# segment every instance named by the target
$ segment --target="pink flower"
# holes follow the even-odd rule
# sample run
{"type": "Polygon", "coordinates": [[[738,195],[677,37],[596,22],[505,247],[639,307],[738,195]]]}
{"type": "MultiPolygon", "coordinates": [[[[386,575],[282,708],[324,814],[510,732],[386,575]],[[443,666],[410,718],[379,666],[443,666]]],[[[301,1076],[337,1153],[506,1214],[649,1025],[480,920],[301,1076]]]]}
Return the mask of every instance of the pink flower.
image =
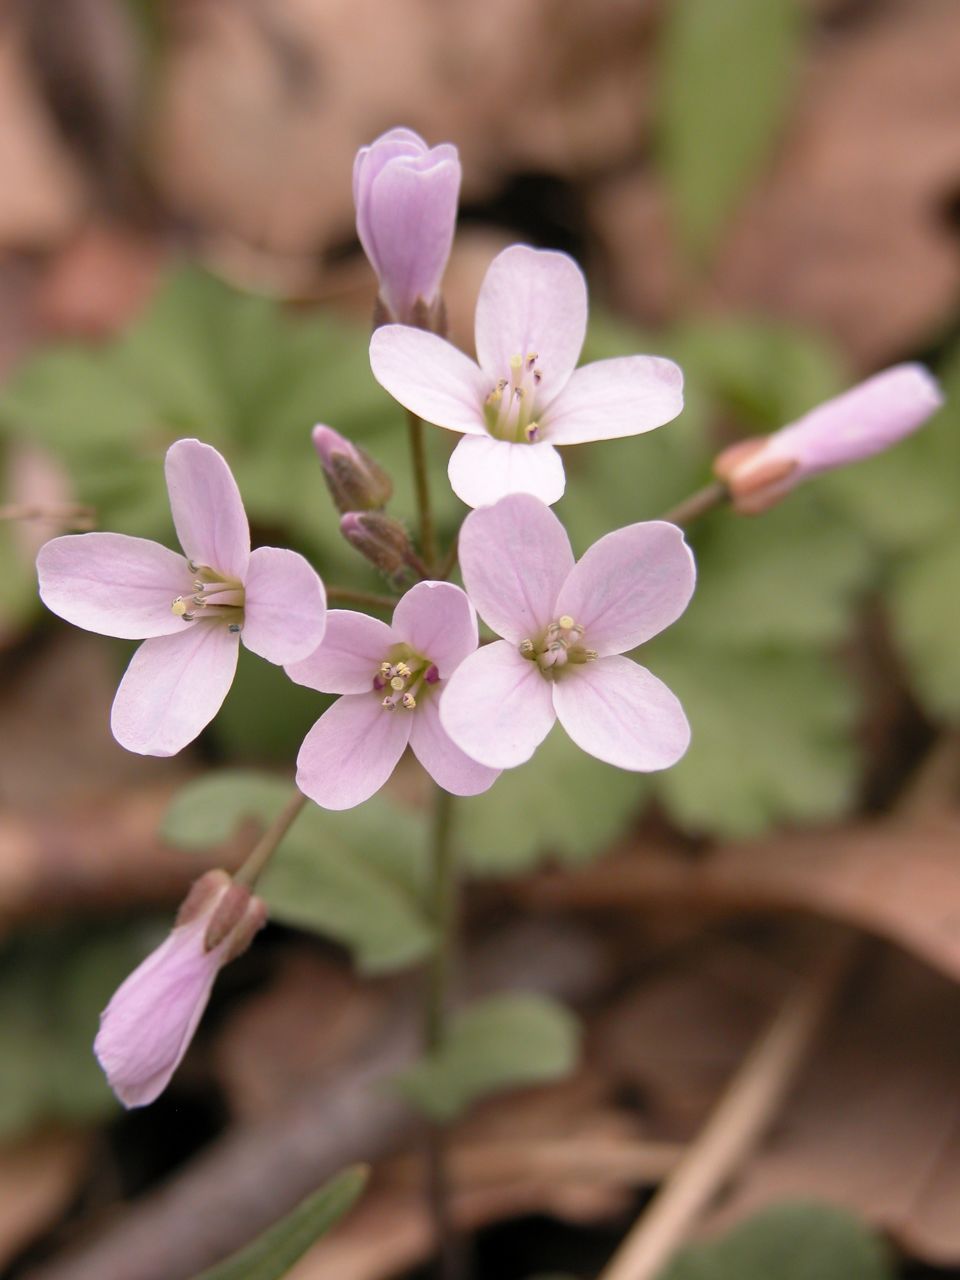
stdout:
{"type": "Polygon", "coordinates": [[[371,339],[370,358],[375,377],[395,399],[424,420],[463,434],[449,463],[449,477],[455,493],[471,507],[492,504],[508,493],[529,492],[551,505],[564,493],[564,468],[555,446],[626,436],[648,431],[673,419],[682,409],[682,373],[673,362],[648,355],[602,360],[575,370],[586,332],[587,298],[585,279],[574,261],[565,254],[515,245],[496,256],[479,291],[474,332],[479,365],[437,335],[395,325],[378,328],[371,339]]]}
{"type": "Polygon", "coordinates": [[[458,747],[490,768],[509,768],[527,761],[558,718],[574,742],[590,755],[627,770],[652,771],[673,765],[688,748],[689,728],[682,708],[673,693],[645,668],[621,655],[658,634],[683,612],[694,590],[695,566],[680,529],[664,521],[638,523],[615,531],[598,540],[576,564],[563,525],[545,505],[529,495],[516,495],[467,515],[460,536],[460,558],[465,586],[482,617],[503,639],[471,653],[452,675],[440,704],[441,723],[458,747]]]}
{"type": "Polygon", "coordinates": [[[94,1050],[112,1088],[126,1108],[149,1105],[166,1087],[188,1047],[207,1004],[218,969],[244,951],[266,920],[265,907],[244,887],[234,883],[225,871],[209,872],[194,885],[169,936],[118,988],[102,1015],[94,1050]]]}
{"type": "Polygon", "coordinates": [[[451,249],[457,213],[461,173],[456,146],[445,144],[430,149],[419,135],[406,128],[395,128],[358,152],[354,165],[353,188],[358,234],[365,252],[379,279],[381,300],[391,320],[423,325],[434,319],[440,284],[451,249]]]}
{"type": "Polygon", "coordinates": [[[441,787],[456,795],[475,795],[490,788],[499,770],[485,767],[464,755],[450,740],[439,723],[438,702],[446,682],[465,657],[476,650],[478,639],[476,616],[466,594],[452,583],[425,581],[414,586],[398,602],[390,625],[354,611],[331,611],[323,644],[308,658],[285,668],[293,680],[322,692],[343,694],[312,727],[299,752],[297,786],[316,803],[328,809],[348,809],[371,797],[387,781],[409,744],[420,763],[441,787]]]}
{"type": "Polygon", "coordinates": [[[134,654],[113,702],[111,725],[115,739],[128,750],[146,755],[173,756],[198,735],[218,711],[233,681],[241,637],[247,648],[277,665],[307,656],[323,637],[326,612],[324,585],[303,557],[290,550],[262,546],[251,553],[248,523],[236,483],[223,457],[209,445],[190,439],[174,443],[166,455],[166,477],[173,518],[184,556],[150,540],[105,532],[63,536],[43,546],[37,560],[41,596],[48,608],[73,624],[102,634],[145,641],[134,654]]]}
{"type": "Polygon", "coordinates": [[[793,424],[770,435],[743,440],[723,451],[714,462],[715,473],[727,484],[737,510],[747,515],[760,512],[775,504],[785,494],[811,475],[864,459],[887,448],[919,428],[943,403],[943,395],[934,377],[920,364],[901,364],[872,377],[843,394],[820,405],[793,424]]]}

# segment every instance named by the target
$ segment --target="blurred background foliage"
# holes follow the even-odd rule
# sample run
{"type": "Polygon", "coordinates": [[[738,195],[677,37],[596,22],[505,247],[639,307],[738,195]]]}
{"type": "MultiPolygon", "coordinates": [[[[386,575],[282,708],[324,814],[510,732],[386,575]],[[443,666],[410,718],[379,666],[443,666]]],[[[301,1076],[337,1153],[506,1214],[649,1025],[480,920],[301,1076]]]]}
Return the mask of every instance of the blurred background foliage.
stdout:
{"type": "MultiPolygon", "coordinates": [[[[414,521],[403,415],[373,380],[366,357],[371,280],[352,240],[349,170],[355,148],[399,121],[459,144],[465,167],[465,221],[448,280],[454,335],[468,345],[473,298],[486,262],[511,237],[574,251],[590,276],[593,300],[585,361],[644,350],[674,357],[686,371],[686,409],[679,420],[647,436],[565,450],[568,490],[558,507],[578,554],[611,527],[658,516],[707,481],[717,449],[742,435],[774,430],[871,370],[898,359],[925,358],[943,380],[948,405],[927,428],[886,456],[811,483],[773,512],[751,521],[718,511],[691,529],[700,585],[682,622],[635,655],[677,690],[694,728],[691,751],[676,769],[644,779],[599,765],[555,731],[530,763],[459,806],[459,852],[476,877],[522,876],[545,865],[584,866],[632,830],[665,832],[686,850],[884,811],[923,746],[960,719],[960,356],[955,201],[960,182],[959,32],[955,0],[665,0],[612,5],[603,16],[563,0],[452,9],[448,23],[412,4],[260,3],[40,0],[14,5],[0,36],[0,146],[9,174],[0,206],[0,486],[10,502],[50,495],[92,505],[99,527],[173,542],[161,461],[172,440],[194,434],[220,448],[235,471],[258,540],[298,547],[333,585],[383,589],[338,533],[308,432],[320,420],[360,443],[395,477],[392,513],[414,521]]],[[[145,899],[64,928],[11,930],[0,952],[0,1137],[98,1120],[114,1110],[88,1049],[105,996],[166,927],[145,899]]],[[[263,886],[274,920],[342,945],[364,975],[413,966],[434,944],[425,903],[423,782],[413,765],[369,805],[344,815],[308,810],[290,835],[263,886]]],[[[278,669],[243,655],[234,691],[189,760],[162,829],[165,841],[208,866],[244,819],[268,820],[284,802],[292,758],[326,700],[292,685],[278,669]]],[[[770,1274],[877,1280],[891,1273],[873,1238],[834,1211],[810,1207],[776,1213],[676,1259],[668,1280],[749,1280],[770,1274]],[[796,1240],[823,1243],[808,1267],[796,1240]]],[[[0,520],[0,624],[7,695],[28,675],[32,642],[48,648],[67,632],[36,601],[30,536],[0,520]]],[[[480,1060],[468,1026],[460,1064],[421,1063],[406,1089],[455,1110],[505,1080],[522,1080],[525,1063],[480,1060]]],[[[529,1036],[540,1046],[538,1080],[558,1075],[572,1057],[575,1033],[554,1004],[489,1012],[481,1042],[529,1036]]],[[[446,483],[447,433],[429,433],[432,488],[444,540],[465,514],[446,483]]],[[[118,749],[99,747],[90,766],[99,803],[160,773],[127,774],[118,749]]],[[[78,715],[102,732],[110,696],[97,689],[78,715]]],[[[22,802],[41,813],[66,787],[55,779],[22,802]]],[[[107,640],[119,676],[131,647],[107,640]]],[[[11,781],[3,797],[13,810],[22,799],[11,781]]],[[[9,754],[23,750],[15,722],[9,754]]]]}

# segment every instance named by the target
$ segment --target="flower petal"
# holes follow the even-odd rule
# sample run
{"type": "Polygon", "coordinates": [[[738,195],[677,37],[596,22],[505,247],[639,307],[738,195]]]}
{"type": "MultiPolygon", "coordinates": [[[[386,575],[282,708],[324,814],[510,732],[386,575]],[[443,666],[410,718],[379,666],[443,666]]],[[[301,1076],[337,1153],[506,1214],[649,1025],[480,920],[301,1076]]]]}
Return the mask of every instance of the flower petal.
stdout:
{"type": "Polygon", "coordinates": [[[465,592],[452,583],[426,581],[412,587],[397,604],[392,621],[393,638],[407,643],[437,666],[441,678],[447,678],[464,658],[477,648],[478,632],[476,614],[465,592]]]}
{"type": "Polygon", "coordinates": [[[562,445],[617,438],[643,433],[673,420],[683,409],[683,376],[680,367],[669,360],[652,356],[638,355],[597,361],[575,370],[560,394],[541,416],[543,436],[553,444],[562,445]]]}
{"type": "Polygon", "coordinates": [[[216,449],[195,439],[184,439],[173,444],[167,452],[165,467],[171,509],[179,541],[187,557],[199,565],[205,565],[228,577],[244,580],[250,553],[249,526],[238,487],[228,464],[216,449]]]}
{"type": "Polygon", "coordinates": [[[556,606],[557,614],[568,614],[585,629],[584,645],[603,656],[622,653],[650,639],[675,621],[685,610],[694,589],[696,573],[692,554],[679,527],[663,520],[634,524],[605,535],[588,549],[559,591],[556,606]]]}
{"type": "Polygon", "coordinates": [[[184,629],[183,619],[173,614],[171,604],[177,596],[193,593],[193,577],[184,557],[155,542],[105,531],[58,537],[44,544],[37,556],[40,597],[52,612],[80,627],[106,635],[134,639],[178,633],[184,629]]]}
{"type": "Polygon", "coordinates": [[[516,644],[542,630],[555,617],[555,604],[560,590],[575,564],[565,528],[551,510],[537,499],[527,495],[516,495],[503,499],[494,506],[479,509],[466,516],[459,538],[459,555],[466,591],[483,620],[497,633],[516,644]]]}
{"type": "Polygon", "coordinates": [[[326,622],[326,597],[322,581],[303,556],[291,550],[262,546],[251,553],[246,579],[244,620],[241,637],[247,648],[271,662],[281,665],[308,657],[322,641],[326,622]]]}
{"type": "Polygon", "coordinates": [[[413,722],[410,739],[411,748],[422,766],[438,785],[452,794],[464,796],[481,794],[490,788],[500,773],[500,769],[492,769],[478,763],[458,748],[443,728],[440,720],[437,697],[429,697],[418,705],[412,717],[413,722]]]}
{"type": "Polygon", "coordinates": [[[502,251],[491,263],[481,287],[476,310],[475,335],[478,360],[490,385],[510,374],[510,357],[537,355],[537,367],[541,374],[537,403],[545,406],[563,389],[575,367],[583,345],[587,320],[587,290],[584,276],[577,264],[566,254],[516,244],[502,251]]]}
{"type": "Polygon", "coordinates": [[[328,613],[323,641],[306,659],[284,666],[287,675],[297,683],[324,693],[355,694],[370,692],[378,669],[396,638],[387,623],[355,611],[335,610],[328,613]]]}
{"type": "Polygon", "coordinates": [[[239,650],[239,636],[220,621],[200,621],[185,625],[180,634],[147,639],[135,653],[120,684],[112,707],[111,728],[116,741],[128,750],[145,755],[167,757],[175,754],[192,741],[216,715],[233,681],[239,650]]]}
{"type": "Polygon", "coordinates": [[[554,447],[545,441],[533,444],[505,442],[486,435],[465,437],[458,443],[449,461],[448,474],[454,492],[469,506],[476,507],[491,505],[508,494],[521,493],[532,494],[548,505],[558,501],[564,492],[565,478],[562,460],[554,447]]]}
{"type": "Polygon", "coordinates": [[[112,1088],[126,1108],[150,1104],[166,1087],[188,1047],[208,1001],[221,962],[217,951],[205,952],[204,939],[209,917],[205,916],[197,922],[173,929],[164,942],[122,983],[103,1012],[94,1050],[112,1088]]]}
{"type": "Polygon", "coordinates": [[[373,143],[358,150],[353,167],[353,195],[357,218],[357,231],[365,253],[379,276],[381,270],[373,228],[369,218],[371,185],[387,163],[399,157],[414,157],[424,154],[427,148],[423,139],[412,130],[400,127],[388,131],[378,137],[373,143]]]}
{"type": "Polygon", "coordinates": [[[583,666],[553,685],[553,703],[559,720],[573,741],[587,753],[605,762],[627,770],[645,772],[668,768],[681,758],[689,745],[690,729],[680,702],[667,686],[645,668],[625,657],[611,656],[583,666]]]}
{"type": "Polygon", "coordinates": [[[391,776],[405,749],[411,732],[411,714],[401,711],[391,712],[383,708],[377,695],[369,693],[341,697],[323,714],[306,736],[298,756],[296,782],[301,791],[321,807],[339,810],[355,807],[377,792],[391,776]]]}
{"type": "Polygon", "coordinates": [[[383,325],[372,334],[370,345],[371,368],[378,382],[402,405],[426,421],[461,433],[486,435],[486,427],[482,405],[490,387],[483,373],[475,363],[451,344],[434,334],[403,325],[383,325]]]}
{"type": "Polygon", "coordinates": [[[515,645],[507,641],[499,641],[476,650],[458,667],[440,696],[440,723],[457,746],[473,759],[493,769],[513,768],[527,761],[546,736],[555,720],[550,683],[541,674],[536,664],[521,657],[515,645]]]}

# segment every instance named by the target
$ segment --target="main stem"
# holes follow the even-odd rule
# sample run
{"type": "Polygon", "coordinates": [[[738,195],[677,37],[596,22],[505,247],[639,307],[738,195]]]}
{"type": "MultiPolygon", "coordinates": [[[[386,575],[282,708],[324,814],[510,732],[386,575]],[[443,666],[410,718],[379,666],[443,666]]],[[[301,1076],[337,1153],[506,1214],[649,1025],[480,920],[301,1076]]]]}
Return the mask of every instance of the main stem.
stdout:
{"type": "MultiPolygon", "coordinates": [[[[452,795],[438,787],[436,793],[431,839],[431,865],[432,915],[437,941],[426,976],[423,1033],[426,1053],[436,1053],[442,1049],[447,1033],[450,990],[456,961],[458,901],[455,856],[452,841],[452,795]]],[[[426,1153],[427,1195],[436,1243],[437,1273],[441,1280],[455,1280],[462,1272],[450,1202],[451,1189],[446,1132],[442,1125],[432,1123],[427,1132],[426,1153]]]]}
{"type": "Polygon", "coordinates": [[[429,573],[433,573],[436,557],[435,536],[429,490],[429,482],[423,425],[421,419],[408,409],[407,415],[411,457],[419,519],[420,543],[421,556],[429,573]]]}

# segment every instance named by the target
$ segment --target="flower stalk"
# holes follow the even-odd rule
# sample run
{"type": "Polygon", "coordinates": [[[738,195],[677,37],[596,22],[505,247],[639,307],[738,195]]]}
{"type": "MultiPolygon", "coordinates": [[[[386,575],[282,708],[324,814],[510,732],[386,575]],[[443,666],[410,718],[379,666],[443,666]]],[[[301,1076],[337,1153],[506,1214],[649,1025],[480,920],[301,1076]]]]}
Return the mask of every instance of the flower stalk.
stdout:
{"type": "Polygon", "coordinates": [[[260,838],[234,877],[235,883],[253,888],[282,841],[307,802],[307,796],[296,789],[281,812],[260,838]]]}
{"type": "Polygon", "coordinates": [[[433,577],[436,556],[435,535],[429,488],[429,477],[423,423],[415,413],[408,411],[407,416],[410,451],[419,521],[419,540],[421,554],[425,569],[424,577],[433,577]]]}

